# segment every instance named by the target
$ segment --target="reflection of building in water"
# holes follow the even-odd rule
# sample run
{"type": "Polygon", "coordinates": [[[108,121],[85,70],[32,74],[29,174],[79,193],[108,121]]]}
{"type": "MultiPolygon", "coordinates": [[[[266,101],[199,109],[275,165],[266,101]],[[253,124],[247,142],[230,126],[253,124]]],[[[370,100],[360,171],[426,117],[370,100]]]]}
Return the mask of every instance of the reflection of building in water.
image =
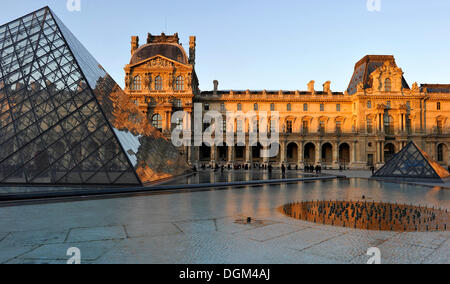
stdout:
{"type": "MultiPolygon", "coordinates": [[[[202,103],[204,111],[215,110],[225,115],[226,111],[256,111],[279,112],[281,137],[279,145],[280,151],[276,158],[260,158],[261,145],[232,145],[209,147],[205,145],[187,150],[191,164],[219,163],[224,164],[267,163],[300,165],[315,164],[336,168],[343,165],[353,168],[365,168],[371,165],[381,166],[410,141],[414,141],[443,166],[450,165],[449,156],[450,138],[448,124],[450,101],[450,85],[408,84],[403,76],[403,71],[397,65],[393,56],[376,55],[366,56],[356,63],[354,73],[345,92],[332,92],[330,82],[324,82],[322,90],[316,90],[314,80],[309,83],[306,91],[292,91],[218,90],[218,81],[214,81],[214,91],[198,91],[198,81],[195,72],[195,37],[190,37],[189,58],[179,42],[178,35],[149,36],[146,44],[139,46],[139,37],[132,37],[131,48],[131,61],[126,67],[126,91],[148,116],[155,127],[160,128],[168,138],[171,130],[178,125],[170,123],[170,116],[176,110],[185,110],[191,113],[192,103],[202,103]]],[[[248,121],[237,121],[234,128],[249,131],[248,121]]]]}
{"type": "Polygon", "coordinates": [[[159,179],[183,173],[188,167],[177,149],[155,130],[115,82],[55,15],[46,7],[0,27],[0,44],[2,48],[0,63],[0,183],[13,184],[101,185],[140,185],[159,179]]]}

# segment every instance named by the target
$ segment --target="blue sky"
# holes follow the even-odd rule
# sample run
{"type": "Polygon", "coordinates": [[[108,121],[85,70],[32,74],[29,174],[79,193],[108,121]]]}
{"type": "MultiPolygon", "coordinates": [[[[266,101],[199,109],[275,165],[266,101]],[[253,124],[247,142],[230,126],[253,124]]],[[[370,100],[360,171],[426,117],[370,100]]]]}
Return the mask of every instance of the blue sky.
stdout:
{"type": "Polygon", "coordinates": [[[139,0],[127,1],[105,0],[81,0],[81,12],[69,12],[66,8],[66,0],[1,0],[0,23],[7,22],[46,5],[50,6],[60,18],[122,87],[124,75],[123,67],[130,61],[130,36],[138,35],[144,43],[148,32],[153,34],[178,32],[184,47],[188,47],[189,35],[197,35],[197,62],[196,67],[202,91],[212,89],[212,80],[219,80],[221,89],[305,90],[309,80],[316,80],[316,90],[327,80],[331,80],[333,91],[344,91],[347,87],[356,62],[366,54],[394,54],[398,65],[402,68],[409,83],[450,83],[450,0],[381,0],[381,12],[369,12],[366,5],[368,0],[282,0],[278,1],[254,0],[184,0],[139,0]]]}

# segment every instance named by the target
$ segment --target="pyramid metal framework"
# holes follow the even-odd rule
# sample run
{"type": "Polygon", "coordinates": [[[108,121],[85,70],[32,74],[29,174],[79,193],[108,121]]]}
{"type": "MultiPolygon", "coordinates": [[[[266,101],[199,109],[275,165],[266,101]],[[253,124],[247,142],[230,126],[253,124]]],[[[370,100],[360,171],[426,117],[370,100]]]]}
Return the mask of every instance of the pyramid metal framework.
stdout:
{"type": "Polygon", "coordinates": [[[411,142],[398,153],[379,170],[374,175],[374,177],[400,178],[423,179],[431,179],[442,180],[449,177],[449,172],[443,168],[433,160],[413,142],[411,142]]]}
{"type": "Polygon", "coordinates": [[[0,27],[0,184],[16,184],[91,185],[120,185],[139,186],[147,181],[137,173],[139,140],[142,136],[133,135],[127,131],[120,131],[113,126],[113,105],[109,97],[113,92],[121,92],[120,88],[49,8],[45,7],[0,27]]]}

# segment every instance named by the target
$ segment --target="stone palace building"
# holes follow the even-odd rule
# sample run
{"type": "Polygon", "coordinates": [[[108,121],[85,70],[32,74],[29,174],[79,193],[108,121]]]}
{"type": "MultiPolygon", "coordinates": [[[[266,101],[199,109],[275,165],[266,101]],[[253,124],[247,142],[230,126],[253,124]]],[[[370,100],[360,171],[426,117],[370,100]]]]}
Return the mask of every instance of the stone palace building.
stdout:
{"type": "MultiPolygon", "coordinates": [[[[326,82],[317,91],[314,80],[308,83],[306,91],[292,90],[271,91],[267,90],[218,90],[218,81],[214,81],[214,90],[200,92],[198,79],[195,71],[196,37],[191,36],[189,42],[189,55],[180,43],[178,35],[153,35],[149,34],[146,43],[140,45],[138,36],[133,36],[131,42],[131,60],[125,68],[126,78],[125,91],[147,116],[155,128],[160,129],[167,138],[171,138],[171,132],[178,124],[171,124],[171,114],[181,109],[192,115],[194,103],[201,103],[204,111],[215,110],[224,114],[228,111],[253,111],[280,112],[280,150],[278,156],[271,158],[260,158],[261,145],[231,145],[191,147],[180,148],[186,155],[189,163],[193,165],[212,164],[227,165],[264,164],[300,166],[319,164],[327,168],[338,168],[342,166],[354,169],[360,169],[372,166],[380,167],[410,141],[414,141],[434,159],[447,168],[449,163],[450,134],[448,124],[450,105],[450,84],[408,84],[405,79],[393,56],[383,55],[368,55],[357,62],[347,90],[343,92],[332,92],[330,81],[326,82]]],[[[240,126],[249,134],[248,122],[242,122],[240,126]]]]}

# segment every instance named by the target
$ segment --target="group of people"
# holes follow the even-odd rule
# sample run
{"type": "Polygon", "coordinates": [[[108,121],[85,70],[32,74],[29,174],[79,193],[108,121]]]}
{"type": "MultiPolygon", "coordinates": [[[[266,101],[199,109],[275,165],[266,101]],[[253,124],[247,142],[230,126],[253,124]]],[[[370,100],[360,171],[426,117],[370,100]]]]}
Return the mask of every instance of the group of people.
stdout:
{"type": "Polygon", "coordinates": [[[311,165],[305,165],[304,171],[308,173],[314,173],[314,171],[317,175],[318,174],[322,173],[322,166],[318,165],[315,166],[311,165]]]}
{"type": "MultiPolygon", "coordinates": [[[[226,170],[243,170],[260,169],[267,170],[272,173],[273,169],[273,164],[256,164],[256,163],[252,165],[246,164],[236,164],[232,166],[230,164],[226,166],[222,164],[222,165],[217,164],[211,165],[202,164],[200,167],[202,170],[211,169],[217,172],[218,171],[224,172],[226,170]]],[[[314,173],[318,174],[322,173],[322,166],[318,165],[314,166],[315,165],[305,165],[304,171],[308,173],[314,173]]],[[[290,165],[284,166],[286,165],[282,164],[281,169],[282,173],[285,174],[287,170],[299,170],[298,164],[293,167],[290,165]]],[[[193,168],[194,171],[197,171],[196,165],[193,168]]]]}

